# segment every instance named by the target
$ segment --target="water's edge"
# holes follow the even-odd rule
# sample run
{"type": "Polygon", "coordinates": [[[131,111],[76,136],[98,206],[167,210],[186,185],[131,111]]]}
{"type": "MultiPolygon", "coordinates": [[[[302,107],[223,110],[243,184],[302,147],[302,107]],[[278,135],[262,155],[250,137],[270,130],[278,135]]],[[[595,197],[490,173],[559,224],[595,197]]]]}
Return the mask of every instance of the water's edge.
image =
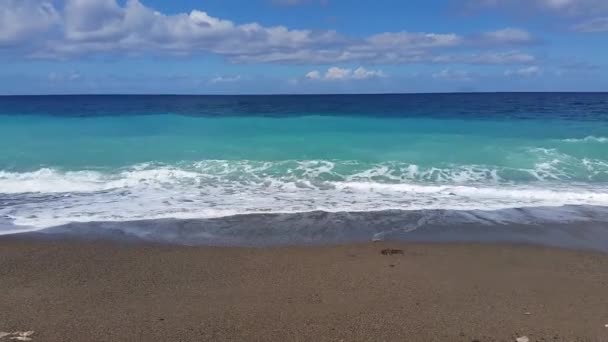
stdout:
{"type": "Polygon", "coordinates": [[[462,211],[454,210],[421,210],[409,211],[397,210],[370,212],[313,212],[281,214],[255,214],[206,219],[164,219],[118,222],[98,222],[72,223],[39,231],[7,235],[42,239],[72,239],[88,241],[95,240],[198,246],[236,246],[259,247],[298,245],[325,245],[380,241],[431,242],[514,243],[530,244],[554,247],[594,250],[608,252],[608,207],[584,206],[562,206],[495,210],[491,211],[473,210],[462,211]]]}

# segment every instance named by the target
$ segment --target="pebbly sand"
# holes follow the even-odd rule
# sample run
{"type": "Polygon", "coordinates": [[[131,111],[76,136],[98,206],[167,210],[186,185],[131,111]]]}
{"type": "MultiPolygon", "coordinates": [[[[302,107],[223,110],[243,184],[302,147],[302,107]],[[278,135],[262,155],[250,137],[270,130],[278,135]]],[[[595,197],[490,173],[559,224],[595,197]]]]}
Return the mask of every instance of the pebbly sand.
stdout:
{"type": "MultiPolygon", "coordinates": [[[[99,242],[53,242],[4,237],[0,241],[0,333],[33,332],[25,337],[35,341],[416,341],[514,341],[525,336],[531,341],[608,341],[608,254],[514,245],[376,243],[327,247],[239,248],[185,247],[149,245],[124,245],[99,242]],[[403,254],[383,255],[380,251],[387,249],[403,250],[403,254]]],[[[5,335],[0,341],[8,341],[17,335],[5,335]]]]}

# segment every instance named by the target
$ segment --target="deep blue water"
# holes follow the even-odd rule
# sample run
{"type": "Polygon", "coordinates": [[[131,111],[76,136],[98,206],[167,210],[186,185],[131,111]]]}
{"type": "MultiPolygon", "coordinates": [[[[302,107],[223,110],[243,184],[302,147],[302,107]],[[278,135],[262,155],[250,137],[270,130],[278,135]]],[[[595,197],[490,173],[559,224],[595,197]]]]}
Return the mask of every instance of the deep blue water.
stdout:
{"type": "Polygon", "coordinates": [[[101,116],[120,116],[166,114],[193,116],[235,116],[240,117],[247,116],[285,117],[318,115],[327,116],[350,116],[404,118],[426,118],[491,119],[498,120],[521,119],[557,119],[583,121],[608,121],[608,93],[454,93],[452,94],[390,94],[368,95],[264,95],[257,96],[146,95],[15,96],[0,96],[0,115],[43,115],[80,117],[101,116]]]}

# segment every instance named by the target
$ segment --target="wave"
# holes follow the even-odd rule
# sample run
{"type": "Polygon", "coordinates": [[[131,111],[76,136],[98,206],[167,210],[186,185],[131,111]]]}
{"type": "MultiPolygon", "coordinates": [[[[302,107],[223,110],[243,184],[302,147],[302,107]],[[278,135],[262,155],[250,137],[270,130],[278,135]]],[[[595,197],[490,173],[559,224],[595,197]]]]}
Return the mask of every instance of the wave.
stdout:
{"type": "Polygon", "coordinates": [[[508,185],[454,185],[402,183],[396,184],[346,181],[314,183],[309,181],[291,182],[268,182],[261,184],[242,183],[218,184],[210,183],[203,185],[189,182],[167,186],[158,184],[81,193],[5,194],[0,196],[0,217],[8,218],[16,225],[44,228],[74,222],[111,221],[115,222],[148,219],[165,219],[169,218],[190,219],[224,217],[241,214],[280,213],[295,213],[321,210],[329,212],[361,212],[385,210],[408,210],[441,209],[451,210],[500,209],[526,207],[576,205],[608,206],[608,186],[602,185],[576,184],[508,185]]]}
{"type": "Polygon", "coordinates": [[[211,160],[172,164],[148,163],[117,169],[68,171],[50,168],[27,172],[0,171],[0,215],[17,225],[44,228],[75,222],[107,221],[116,222],[149,219],[194,219],[223,217],[242,214],[279,213],[297,213],[321,210],[328,212],[363,212],[385,210],[420,210],[437,209],[456,210],[499,209],[525,207],[577,205],[608,206],[608,184],[604,181],[608,174],[608,163],[595,159],[578,159],[555,150],[538,148],[527,151],[535,158],[524,167],[509,167],[478,165],[457,165],[427,166],[398,162],[369,163],[360,161],[328,160],[283,161],[211,160]]]}
{"type": "Polygon", "coordinates": [[[562,181],[571,182],[603,181],[608,179],[608,162],[599,159],[585,158],[580,159],[561,153],[554,149],[534,148],[529,150],[536,158],[522,167],[482,165],[465,165],[425,166],[401,162],[368,163],[359,161],[316,160],[294,161],[209,160],[191,163],[178,163],[174,165],[155,163],[146,163],[120,169],[101,171],[88,170],[72,171],[63,171],[59,169],[45,168],[29,172],[16,172],[0,171],[0,193],[10,194],[25,193],[57,193],[88,192],[148,187],[153,188],[170,188],[176,186],[212,187],[217,186],[230,186],[234,184],[268,187],[281,185],[324,189],[342,183],[392,184],[396,186],[400,184],[488,185],[562,181]]]}
{"type": "Polygon", "coordinates": [[[58,193],[99,191],[140,186],[144,184],[161,186],[169,182],[193,179],[202,175],[170,166],[146,169],[146,164],[141,164],[127,170],[114,173],[107,173],[96,171],[62,171],[50,168],[45,168],[31,172],[8,172],[0,171],[0,193],[58,193]]]}
{"type": "Polygon", "coordinates": [[[608,137],[607,137],[606,137],[586,136],[588,137],[580,138],[572,138],[564,139],[561,141],[575,143],[583,142],[590,143],[588,142],[599,143],[608,143],[608,137]]]}

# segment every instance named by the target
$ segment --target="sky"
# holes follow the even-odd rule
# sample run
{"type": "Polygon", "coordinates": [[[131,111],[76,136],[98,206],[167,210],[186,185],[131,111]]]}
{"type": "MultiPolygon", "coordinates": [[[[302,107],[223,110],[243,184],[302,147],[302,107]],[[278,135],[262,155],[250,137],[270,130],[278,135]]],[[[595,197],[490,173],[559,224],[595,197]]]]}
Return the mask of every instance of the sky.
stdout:
{"type": "Polygon", "coordinates": [[[608,91],[608,0],[169,0],[0,0],[0,94],[246,94],[387,93],[502,91],[608,91]]]}

